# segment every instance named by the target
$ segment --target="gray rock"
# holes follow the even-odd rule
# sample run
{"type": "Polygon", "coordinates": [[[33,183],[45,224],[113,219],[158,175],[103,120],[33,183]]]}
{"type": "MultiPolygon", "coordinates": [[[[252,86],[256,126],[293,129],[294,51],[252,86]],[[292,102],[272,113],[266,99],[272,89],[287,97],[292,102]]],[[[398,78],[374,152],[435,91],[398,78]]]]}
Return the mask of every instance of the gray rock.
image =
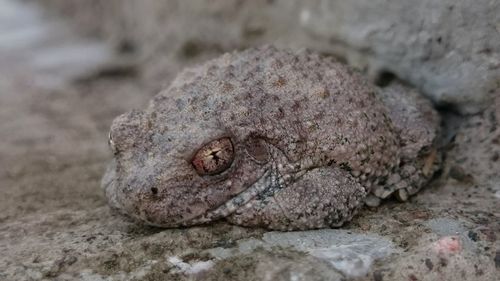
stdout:
{"type": "Polygon", "coordinates": [[[358,277],[366,275],[369,271],[374,261],[388,256],[398,251],[391,241],[387,239],[374,234],[359,234],[344,230],[322,229],[324,230],[291,232],[269,232],[264,234],[262,240],[252,238],[244,240],[238,242],[236,248],[213,248],[206,251],[217,259],[226,259],[234,256],[251,253],[258,248],[262,248],[270,250],[274,247],[290,248],[307,253],[312,256],[330,265],[345,276],[350,277],[358,277]]]}
{"type": "Polygon", "coordinates": [[[476,113],[487,104],[493,94],[499,88],[500,66],[500,2],[487,0],[437,1],[427,0],[421,1],[403,0],[365,0],[341,1],[323,0],[304,8],[301,13],[301,22],[309,34],[337,45],[344,45],[354,49],[347,52],[360,52],[367,60],[372,72],[389,72],[417,86],[438,104],[456,106],[461,113],[476,113]]]}
{"type": "Polygon", "coordinates": [[[390,73],[408,81],[441,105],[451,105],[462,113],[476,113],[485,107],[500,86],[500,2],[487,0],[447,0],[441,1],[425,0],[421,1],[403,0],[363,0],[345,1],[331,0],[291,1],[287,0],[238,2],[223,0],[209,2],[172,0],[159,2],[153,1],[109,1],[97,0],[94,6],[81,1],[45,0],[43,2],[60,8],[78,22],[81,27],[109,36],[113,40],[132,40],[152,64],[145,70],[153,72],[162,71],[162,78],[173,73],[165,73],[165,64],[183,64],[174,56],[167,57],[170,52],[190,61],[195,57],[204,60],[226,51],[269,43],[273,43],[280,46],[305,47],[344,57],[352,64],[366,68],[374,78],[390,73]]]}

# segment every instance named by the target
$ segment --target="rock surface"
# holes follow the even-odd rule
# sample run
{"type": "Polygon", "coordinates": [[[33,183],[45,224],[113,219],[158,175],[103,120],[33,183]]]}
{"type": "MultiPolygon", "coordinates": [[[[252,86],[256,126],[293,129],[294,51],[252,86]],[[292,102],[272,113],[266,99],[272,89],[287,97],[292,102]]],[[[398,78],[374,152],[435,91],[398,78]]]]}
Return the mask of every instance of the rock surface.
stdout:
{"type": "Polygon", "coordinates": [[[317,5],[306,6],[301,14],[302,23],[308,33],[327,41],[346,46],[360,52],[362,56],[367,59],[372,72],[376,75],[389,72],[417,86],[437,103],[441,105],[453,105],[463,113],[475,113],[486,106],[500,86],[500,2],[485,0],[478,1],[472,0],[421,1],[403,0],[366,0],[342,1],[320,0],[317,5]]]}
{"type": "MultiPolygon", "coordinates": [[[[53,67],[51,72],[43,71],[36,67],[32,58],[70,43],[76,46],[89,46],[63,23],[47,18],[20,2],[1,0],[0,5],[22,13],[22,21],[5,20],[5,13],[0,18],[0,29],[13,31],[18,28],[45,28],[46,32],[24,37],[22,48],[0,48],[0,191],[0,280],[353,280],[345,272],[323,259],[333,257],[327,252],[311,253],[310,246],[315,244],[347,248],[355,253],[334,258],[337,263],[349,265],[356,258],[368,264],[366,257],[356,256],[352,241],[363,237],[378,245],[366,254],[373,260],[366,274],[354,280],[496,280],[500,270],[500,231],[498,157],[494,155],[500,150],[498,124],[499,120],[498,103],[481,114],[466,118],[445,113],[449,135],[448,155],[442,176],[407,203],[389,202],[376,209],[366,208],[342,230],[301,233],[267,233],[263,230],[243,228],[220,223],[202,227],[163,230],[134,224],[111,212],[107,205],[99,183],[106,164],[111,158],[106,142],[109,125],[114,117],[133,108],[143,108],[164,82],[168,83],[181,66],[199,62],[221,50],[215,49],[186,58],[185,54],[174,48],[165,50],[164,58],[173,58],[172,63],[143,61],[135,65],[109,64],[98,67],[61,56],[57,65],[71,68],[53,67]],[[221,258],[220,252],[231,251],[234,255],[221,258]]],[[[94,41],[101,57],[107,59],[110,50],[94,41]]],[[[120,43],[119,53],[129,55],[132,46],[120,43]]],[[[2,36],[0,46],[12,45],[12,37],[6,41],[2,36]]],[[[77,54],[81,48],[73,48],[77,54]]]]}
{"type": "Polygon", "coordinates": [[[204,54],[209,54],[272,42],[283,46],[306,47],[343,57],[352,64],[368,69],[373,79],[378,80],[394,75],[407,81],[414,85],[440,105],[451,106],[462,113],[476,113],[487,106],[500,87],[500,2],[488,0],[449,0],[436,2],[432,0],[419,1],[405,0],[362,0],[346,1],[332,0],[294,1],[282,0],[234,1],[220,0],[207,2],[170,0],[161,2],[149,0],[139,2],[131,0],[120,1],[94,0],[90,6],[88,1],[43,0],[75,18],[87,30],[110,35],[116,41],[123,40],[137,44],[144,56],[160,69],[164,69],[165,63],[179,60],[174,54],[187,58],[204,54]]]}

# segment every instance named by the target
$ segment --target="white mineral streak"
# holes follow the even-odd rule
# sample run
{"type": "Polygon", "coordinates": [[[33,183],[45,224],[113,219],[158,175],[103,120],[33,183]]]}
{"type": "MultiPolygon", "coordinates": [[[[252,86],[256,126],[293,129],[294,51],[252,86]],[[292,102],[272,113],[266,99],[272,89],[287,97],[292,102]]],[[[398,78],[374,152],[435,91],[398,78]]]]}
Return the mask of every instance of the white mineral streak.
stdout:
{"type": "Polygon", "coordinates": [[[397,251],[392,242],[375,234],[364,234],[354,233],[345,230],[329,229],[322,230],[289,232],[269,232],[264,234],[262,240],[252,238],[248,239],[240,240],[235,248],[215,248],[207,250],[217,260],[226,259],[237,255],[248,254],[260,247],[266,249],[270,249],[277,246],[285,248],[291,247],[296,250],[305,252],[312,256],[328,263],[337,270],[348,277],[359,277],[368,273],[373,263],[377,259],[381,259],[397,251]]]}
{"type": "Polygon", "coordinates": [[[210,261],[197,261],[190,264],[183,261],[183,260],[176,256],[172,256],[167,259],[168,261],[169,262],[173,265],[181,272],[188,275],[195,275],[199,273],[210,269],[214,266],[214,262],[209,260],[210,261]]]}

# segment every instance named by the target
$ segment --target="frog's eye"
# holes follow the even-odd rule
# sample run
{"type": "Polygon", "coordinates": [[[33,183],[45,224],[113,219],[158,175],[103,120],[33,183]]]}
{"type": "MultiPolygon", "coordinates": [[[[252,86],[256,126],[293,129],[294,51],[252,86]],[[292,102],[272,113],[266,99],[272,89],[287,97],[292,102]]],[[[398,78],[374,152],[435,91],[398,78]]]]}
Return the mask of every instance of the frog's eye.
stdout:
{"type": "Polygon", "coordinates": [[[234,150],[232,142],[229,138],[222,138],[213,141],[207,144],[198,150],[194,156],[191,162],[195,169],[199,175],[212,175],[220,173],[228,169],[231,165],[233,161],[234,157],[234,150]]]}

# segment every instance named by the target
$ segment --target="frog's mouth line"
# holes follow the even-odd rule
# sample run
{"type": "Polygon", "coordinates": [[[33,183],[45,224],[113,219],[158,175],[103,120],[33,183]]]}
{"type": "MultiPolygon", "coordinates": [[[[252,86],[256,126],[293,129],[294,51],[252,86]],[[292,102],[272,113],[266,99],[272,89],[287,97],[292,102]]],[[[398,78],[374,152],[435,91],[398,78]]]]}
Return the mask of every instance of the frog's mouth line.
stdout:
{"type": "Polygon", "coordinates": [[[183,225],[201,224],[220,219],[229,216],[238,209],[246,204],[253,199],[257,197],[262,201],[273,196],[278,191],[285,187],[283,177],[281,177],[276,168],[272,168],[266,171],[265,171],[263,175],[247,189],[216,208],[207,212],[200,216],[180,223],[183,225]]]}

